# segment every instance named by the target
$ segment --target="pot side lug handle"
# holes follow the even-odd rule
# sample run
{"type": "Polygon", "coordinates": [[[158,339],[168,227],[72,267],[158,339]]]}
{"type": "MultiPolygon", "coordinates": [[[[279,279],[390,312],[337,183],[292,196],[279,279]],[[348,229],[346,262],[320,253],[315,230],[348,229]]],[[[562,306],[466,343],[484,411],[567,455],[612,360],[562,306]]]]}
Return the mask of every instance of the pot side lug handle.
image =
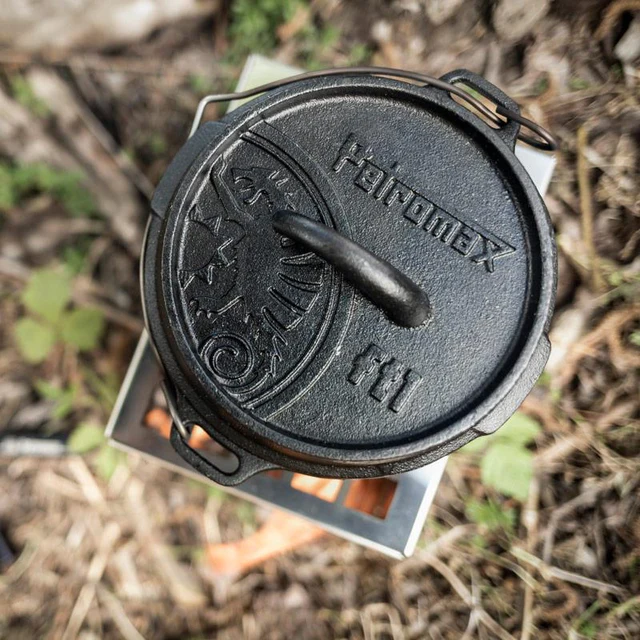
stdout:
{"type": "Polygon", "coordinates": [[[191,466],[211,481],[224,486],[236,486],[260,472],[280,468],[275,465],[249,453],[219,433],[213,431],[211,427],[197,415],[194,409],[188,404],[184,398],[176,398],[170,385],[165,381],[162,386],[173,422],[170,434],[170,442],[176,452],[191,466]],[[207,456],[204,448],[200,451],[189,443],[192,430],[197,424],[216,443],[232,454],[231,456],[218,453],[207,456]]]}
{"type": "MultiPolygon", "coordinates": [[[[171,428],[170,441],[175,451],[190,465],[200,473],[212,481],[223,486],[233,486],[238,485],[260,472],[279,468],[274,465],[258,458],[232,445],[225,439],[221,438],[218,434],[212,439],[231,451],[237,460],[237,467],[231,471],[225,471],[203,455],[196,449],[190,446],[180,433],[175,424],[171,428]]],[[[211,436],[210,432],[206,432],[211,436]]]]}
{"type": "MultiPolygon", "coordinates": [[[[498,114],[502,111],[515,114],[516,116],[520,116],[520,107],[514,100],[501,90],[483,77],[465,69],[459,69],[450,72],[442,76],[441,79],[452,84],[464,84],[476,91],[493,102],[498,108],[498,114]]],[[[513,119],[509,118],[504,125],[494,130],[500,136],[513,152],[517,140],[520,129],[520,123],[513,119]]]]}

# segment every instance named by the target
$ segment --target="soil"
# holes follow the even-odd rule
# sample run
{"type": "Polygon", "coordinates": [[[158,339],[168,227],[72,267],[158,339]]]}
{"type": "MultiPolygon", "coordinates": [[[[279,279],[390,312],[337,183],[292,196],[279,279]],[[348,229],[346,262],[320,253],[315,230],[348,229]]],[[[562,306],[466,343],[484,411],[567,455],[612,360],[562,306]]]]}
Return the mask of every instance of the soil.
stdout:
{"type": "MultiPolygon", "coordinates": [[[[8,638],[219,638],[322,639],[565,638],[640,638],[640,348],[639,45],[625,36],[640,18],[640,4],[629,0],[577,2],[516,3],[508,1],[314,0],[282,29],[272,56],[295,65],[329,66],[364,60],[438,75],[462,66],[482,74],[515,98],[528,116],[552,130],[559,140],[558,164],[546,201],[557,232],[560,271],[557,306],[551,333],[554,351],[546,373],[520,410],[537,421],[542,430],[529,447],[534,456],[534,476],[526,504],[505,496],[482,483],[477,457],[462,453],[452,456],[415,556],[397,562],[328,535],[239,574],[215,574],[204,549],[251,535],[269,514],[132,455],[109,464],[101,447],[82,456],[46,457],[4,455],[0,460],[0,528],[9,545],[0,575],[0,636],[8,638]],[[490,502],[513,517],[513,527],[469,517],[472,501],[490,502]],[[331,25],[339,30],[337,38],[319,37],[331,25]]],[[[140,243],[153,187],[186,137],[198,101],[206,92],[233,87],[243,60],[227,29],[234,15],[230,2],[219,2],[208,16],[175,21],[134,43],[101,50],[31,53],[0,50],[0,157],[5,166],[42,162],[64,172],[80,171],[98,210],[93,217],[72,217],[55,193],[36,189],[0,212],[0,435],[66,437],[82,422],[104,425],[142,325],[137,273],[140,243]],[[82,352],[58,343],[40,365],[27,364],[16,345],[14,325],[26,312],[20,296],[33,271],[46,265],[80,263],[73,284],[74,304],[99,305],[107,325],[98,347],[82,352]],[[37,381],[45,379],[58,388],[75,388],[71,407],[62,418],[37,381]],[[33,89],[25,96],[17,93],[15,77],[25,78],[33,89]]]]}

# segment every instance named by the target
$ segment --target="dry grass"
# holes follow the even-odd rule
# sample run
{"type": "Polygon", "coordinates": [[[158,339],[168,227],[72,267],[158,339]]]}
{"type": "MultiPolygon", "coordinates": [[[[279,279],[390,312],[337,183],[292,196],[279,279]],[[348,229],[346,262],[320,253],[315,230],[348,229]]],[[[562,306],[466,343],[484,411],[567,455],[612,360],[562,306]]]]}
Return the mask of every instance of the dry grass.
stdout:
{"type": "MultiPolygon", "coordinates": [[[[528,113],[552,129],[561,139],[558,168],[547,199],[560,246],[560,283],[552,337],[558,349],[544,384],[537,387],[522,408],[544,426],[535,448],[536,472],[527,505],[500,497],[481,485],[477,467],[464,455],[453,456],[416,556],[398,563],[330,536],[233,578],[211,574],[203,550],[208,543],[236,540],[254,531],[266,514],[131,455],[106,481],[98,472],[96,454],[51,459],[3,458],[0,476],[0,525],[18,557],[0,577],[0,635],[9,638],[310,638],[481,638],[640,638],[640,333],[640,242],[638,74],[632,65],[614,65],[612,43],[628,22],[621,3],[592,2],[579,17],[564,1],[519,44],[499,41],[486,21],[486,3],[467,3],[456,18],[435,30],[406,3],[374,4],[395,31],[390,41],[384,28],[374,30],[375,60],[436,73],[464,65],[483,73],[516,96],[528,113]],[[491,531],[466,519],[468,500],[488,497],[517,513],[513,532],[491,531]]],[[[49,103],[50,114],[42,121],[1,91],[0,155],[25,161],[44,159],[66,169],[81,164],[94,176],[94,195],[107,211],[87,227],[69,225],[65,212],[44,193],[2,213],[0,248],[0,421],[10,431],[67,430],[77,421],[106,419],[110,375],[122,376],[134,343],[140,315],[136,270],[136,245],[147,213],[144,198],[183,139],[198,97],[189,76],[194,66],[219,85],[236,71],[217,65],[211,54],[210,31],[201,28],[199,41],[180,24],[112,56],[73,57],[42,69],[5,53],[5,79],[19,71],[34,79],[34,91],[65,87],[64,101],[49,103]],[[11,326],[22,313],[18,295],[32,269],[58,259],[81,236],[85,239],[84,275],[75,282],[74,299],[100,303],[110,327],[100,348],[79,358],[61,346],[39,368],[25,364],[15,349],[11,326]],[[38,377],[78,386],[75,410],[61,421],[51,419],[52,403],[39,397],[32,385],[38,377]],[[114,176],[128,216],[122,217],[109,197],[109,176],[114,176]],[[108,388],[100,387],[86,370],[94,371],[108,388]]],[[[373,19],[348,3],[313,3],[312,15],[344,25],[333,57],[343,63],[356,39],[370,36],[373,19]]],[[[293,60],[300,45],[294,35],[280,47],[280,56],[293,60]]]]}

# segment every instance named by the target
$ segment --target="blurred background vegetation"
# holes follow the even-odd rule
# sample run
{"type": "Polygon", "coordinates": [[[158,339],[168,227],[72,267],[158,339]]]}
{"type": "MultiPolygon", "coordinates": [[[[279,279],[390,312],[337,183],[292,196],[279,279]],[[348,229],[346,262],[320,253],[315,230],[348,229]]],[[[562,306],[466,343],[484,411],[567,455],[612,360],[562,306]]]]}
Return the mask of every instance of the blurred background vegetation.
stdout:
{"type": "MultiPolygon", "coordinates": [[[[0,548],[0,635],[9,638],[431,638],[640,638],[640,201],[638,187],[640,4],[626,0],[307,0],[49,1],[9,4],[0,25],[0,478],[0,528],[7,543],[0,548]],[[306,69],[369,63],[413,69],[438,76],[461,66],[482,74],[514,97],[530,117],[552,130],[560,140],[557,168],[547,200],[560,248],[557,310],[552,329],[553,353],[544,376],[516,416],[495,436],[477,441],[451,458],[416,557],[399,563],[329,536],[239,575],[214,573],[207,554],[213,546],[252,534],[268,514],[206,485],[177,476],[145,460],[117,452],[105,443],[103,431],[142,325],[137,264],[153,187],[186,137],[198,100],[209,92],[231,90],[248,54],[258,52],[306,69]]],[[[225,107],[211,107],[210,118],[221,116],[225,107]]]]}

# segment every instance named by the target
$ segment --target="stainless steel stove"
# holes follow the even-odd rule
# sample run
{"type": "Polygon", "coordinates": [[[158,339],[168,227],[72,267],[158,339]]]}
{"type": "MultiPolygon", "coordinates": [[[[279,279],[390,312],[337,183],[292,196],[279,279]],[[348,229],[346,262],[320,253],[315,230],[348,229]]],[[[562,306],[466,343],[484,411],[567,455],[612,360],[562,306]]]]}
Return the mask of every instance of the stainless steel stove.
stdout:
{"type": "MultiPolygon", "coordinates": [[[[223,487],[225,491],[254,502],[278,508],[306,519],[337,535],[397,558],[407,557],[413,553],[447,462],[445,457],[425,467],[389,479],[385,492],[393,497],[381,517],[349,507],[349,492],[355,482],[377,483],[376,480],[342,480],[334,501],[330,501],[295,488],[294,474],[286,472],[260,474],[235,487],[223,487]],[[388,493],[388,483],[393,483],[392,492],[388,493]]],[[[204,482],[209,481],[191,469],[173,449],[168,440],[145,424],[145,417],[151,408],[161,406],[164,402],[160,389],[162,373],[147,334],[143,332],[121,389],[107,428],[107,435],[114,446],[139,453],[168,467],[204,482]]],[[[298,73],[296,69],[254,54],[249,58],[241,75],[237,90],[243,90],[298,73]]],[[[543,196],[548,187],[555,163],[553,155],[517,145],[516,152],[543,196]]],[[[234,102],[229,107],[234,108],[239,104],[234,102]]],[[[377,485],[371,484],[373,492],[377,485]]]]}

